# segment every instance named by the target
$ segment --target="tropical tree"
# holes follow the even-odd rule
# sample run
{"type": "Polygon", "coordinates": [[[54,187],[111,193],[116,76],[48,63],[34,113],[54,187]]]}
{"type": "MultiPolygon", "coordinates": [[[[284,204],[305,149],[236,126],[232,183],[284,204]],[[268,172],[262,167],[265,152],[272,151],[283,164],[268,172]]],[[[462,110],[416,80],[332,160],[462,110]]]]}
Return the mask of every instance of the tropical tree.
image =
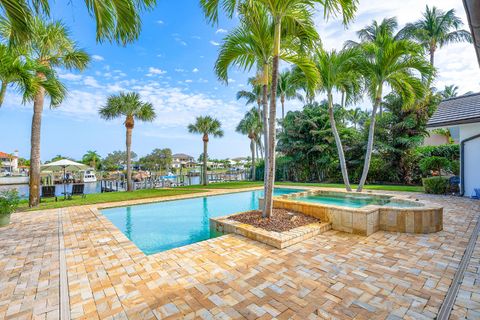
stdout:
{"type": "Polygon", "coordinates": [[[279,74],[278,81],[278,86],[277,93],[280,98],[282,109],[282,121],[285,116],[285,101],[288,100],[297,99],[303,102],[303,96],[297,92],[300,88],[297,82],[294,78],[291,71],[285,70],[279,74]]]}
{"type": "Polygon", "coordinates": [[[457,96],[458,94],[458,86],[452,84],[452,85],[445,86],[444,90],[441,91],[440,94],[441,95],[443,99],[449,99],[457,96]]]}
{"type": "MultiPolygon", "coordinates": [[[[242,12],[249,19],[259,19],[259,12],[264,11],[268,14],[267,20],[269,24],[273,24],[273,37],[269,36],[273,41],[273,51],[268,60],[272,62],[272,73],[269,115],[268,123],[265,121],[264,127],[268,126],[268,142],[266,146],[267,154],[265,185],[265,206],[262,213],[264,217],[270,216],[272,211],[275,164],[276,127],[276,106],[279,66],[280,57],[299,66],[306,75],[312,87],[317,77],[315,69],[307,59],[301,59],[298,53],[305,53],[307,47],[311,47],[318,37],[312,18],[315,4],[320,4],[324,6],[324,12],[326,16],[333,14],[342,13],[345,22],[352,18],[356,9],[356,0],[329,1],[297,0],[254,0],[228,0],[220,2],[216,0],[201,0],[201,4],[208,19],[215,22],[218,18],[219,3],[227,11],[227,15],[232,17],[236,10],[243,5],[248,4],[248,8],[242,12]],[[282,39],[291,38],[288,43],[298,45],[297,50],[281,50],[282,39]]],[[[252,65],[256,58],[252,57],[250,59],[238,60],[241,65],[245,66],[252,65]]],[[[266,79],[264,83],[265,90],[269,73],[264,72],[263,75],[266,79]]]]}
{"type": "Polygon", "coordinates": [[[156,148],[149,154],[139,159],[139,163],[145,167],[151,170],[163,170],[167,171],[171,167],[173,159],[172,152],[170,148],[160,149],[156,148]]]}
{"type": "Polygon", "coordinates": [[[140,95],[135,92],[130,92],[128,93],[122,92],[119,94],[110,96],[107,100],[106,105],[100,108],[99,113],[101,117],[107,120],[115,119],[121,117],[125,118],[124,124],[126,129],[126,142],[127,164],[127,191],[132,191],[132,173],[131,162],[132,156],[131,152],[132,132],[136,120],[148,122],[152,122],[156,117],[155,111],[153,105],[150,103],[141,101],[140,95]]]}
{"type": "Polygon", "coordinates": [[[356,66],[366,80],[366,90],[372,102],[372,111],[370,119],[369,131],[364,163],[362,174],[357,190],[362,191],[364,185],[368,174],[373,147],[376,118],[377,110],[382,101],[384,89],[388,87],[398,94],[402,99],[405,107],[412,106],[418,98],[423,96],[427,86],[421,81],[431,77],[433,70],[430,64],[426,61],[422,55],[422,49],[419,45],[408,39],[397,39],[391,31],[379,33],[375,36],[373,40],[362,41],[359,47],[362,53],[357,62],[356,66]]]}
{"type": "MultiPolygon", "coordinates": [[[[59,106],[66,94],[66,89],[58,79],[56,69],[60,68],[80,70],[85,69],[91,59],[84,50],[78,48],[77,43],[70,38],[67,28],[60,22],[47,22],[37,18],[33,18],[29,26],[32,32],[27,42],[22,45],[28,49],[25,53],[25,61],[29,75],[25,86],[23,81],[17,82],[18,88],[23,95],[23,102],[33,101],[33,114],[31,130],[31,138],[29,196],[29,206],[38,206],[39,200],[40,176],[40,156],[41,122],[45,96],[49,96],[51,107],[59,106]]],[[[1,30],[3,37],[13,32],[10,24],[3,24],[1,30]]]]}
{"type": "Polygon", "coordinates": [[[368,118],[368,113],[364,111],[357,107],[358,108],[352,109],[350,109],[347,115],[347,120],[349,120],[353,125],[356,130],[358,125],[362,126],[366,121],[368,118]]]}
{"type": "Polygon", "coordinates": [[[348,97],[352,100],[360,96],[361,88],[361,76],[355,67],[356,62],[360,57],[360,51],[354,48],[346,49],[339,52],[334,50],[330,52],[320,49],[318,49],[314,58],[319,72],[321,81],[317,91],[324,92],[327,96],[330,126],[336,143],[339,160],[344,183],[347,191],[351,191],[348,173],[341,139],[337,129],[334,114],[334,109],[333,92],[335,90],[347,93],[346,97],[348,97]]]}
{"type": "Polygon", "coordinates": [[[211,135],[214,137],[223,137],[224,133],[221,127],[220,121],[209,116],[198,116],[194,124],[189,124],[188,129],[190,133],[201,134],[204,136],[202,137],[203,143],[203,185],[207,185],[208,183],[207,169],[208,153],[208,148],[209,136],[211,135]]]}
{"type": "Polygon", "coordinates": [[[251,166],[252,180],[256,180],[256,164],[255,149],[255,145],[258,140],[258,136],[262,130],[262,123],[258,115],[258,112],[253,108],[245,114],[244,118],[241,120],[237,126],[236,131],[242,134],[247,135],[250,140],[251,158],[251,166]]]}
{"type": "Polygon", "coordinates": [[[423,18],[413,23],[409,23],[402,29],[401,33],[408,37],[410,37],[422,44],[429,53],[430,57],[430,62],[433,67],[434,63],[434,56],[437,49],[449,44],[466,41],[472,43],[472,36],[467,30],[460,29],[463,25],[460,17],[456,16],[454,8],[446,12],[433,6],[431,9],[427,4],[424,14],[423,12],[423,18]]]}
{"type": "Polygon", "coordinates": [[[97,170],[101,163],[101,158],[99,154],[96,151],[88,150],[84,156],[83,154],[82,161],[83,163],[88,165],[97,170]]]}
{"type": "MultiPolygon", "coordinates": [[[[124,151],[112,151],[114,152],[108,154],[102,161],[102,167],[107,170],[117,170],[122,167],[127,163],[127,153],[124,151]]],[[[131,151],[130,154],[132,160],[137,158],[137,154],[133,151],[131,151]]]]}
{"type": "MultiPolygon", "coordinates": [[[[255,103],[257,104],[257,111],[260,121],[262,121],[264,112],[262,112],[263,88],[261,84],[261,78],[260,80],[256,77],[250,77],[248,80],[249,85],[252,87],[251,91],[243,90],[238,91],[236,96],[237,100],[246,100],[246,105],[249,105],[255,103]]],[[[263,159],[263,147],[261,140],[262,133],[259,133],[257,139],[257,144],[260,150],[263,159]]]]}
{"type": "MultiPolygon", "coordinates": [[[[101,41],[105,40],[125,44],[138,38],[141,28],[141,24],[140,13],[146,10],[153,9],[157,0],[85,0],[85,5],[89,14],[95,17],[96,25],[96,33],[97,41],[101,41]]],[[[0,0],[0,11],[12,26],[12,38],[21,43],[29,38],[34,30],[31,23],[35,15],[44,15],[48,17],[51,13],[49,0],[0,0]]]]}

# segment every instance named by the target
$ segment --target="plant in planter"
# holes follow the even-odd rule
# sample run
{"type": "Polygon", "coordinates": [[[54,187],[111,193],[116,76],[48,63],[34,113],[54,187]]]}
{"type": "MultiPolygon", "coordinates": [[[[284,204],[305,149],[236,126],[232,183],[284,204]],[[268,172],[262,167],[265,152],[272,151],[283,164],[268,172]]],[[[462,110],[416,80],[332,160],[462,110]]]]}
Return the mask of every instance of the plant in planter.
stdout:
{"type": "Polygon", "coordinates": [[[8,225],[10,221],[11,214],[15,212],[18,207],[20,200],[17,190],[8,190],[10,191],[0,192],[0,227],[8,225]]]}

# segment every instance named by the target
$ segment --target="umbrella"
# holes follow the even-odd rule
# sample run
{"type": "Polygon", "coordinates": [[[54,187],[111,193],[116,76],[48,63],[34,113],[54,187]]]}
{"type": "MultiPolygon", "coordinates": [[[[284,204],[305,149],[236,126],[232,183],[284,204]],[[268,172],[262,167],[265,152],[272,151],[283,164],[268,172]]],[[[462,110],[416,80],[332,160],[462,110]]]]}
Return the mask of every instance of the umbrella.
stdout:
{"type": "MultiPolygon", "coordinates": [[[[67,159],[63,159],[57,161],[45,164],[41,166],[41,170],[59,171],[63,170],[64,174],[64,178],[65,180],[66,172],[67,170],[72,171],[78,171],[90,168],[87,165],[69,160],[67,159]]],[[[64,196],[66,199],[66,185],[64,182],[64,196]]]]}

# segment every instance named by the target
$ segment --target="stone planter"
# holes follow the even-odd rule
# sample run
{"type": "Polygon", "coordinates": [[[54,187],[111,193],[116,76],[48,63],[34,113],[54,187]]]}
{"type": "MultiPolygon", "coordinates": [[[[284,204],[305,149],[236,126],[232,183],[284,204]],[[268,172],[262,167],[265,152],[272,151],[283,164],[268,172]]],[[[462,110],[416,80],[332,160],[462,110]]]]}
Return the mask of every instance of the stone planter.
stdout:
{"type": "Polygon", "coordinates": [[[11,222],[10,221],[11,214],[0,214],[0,227],[8,226],[7,225],[11,222]]]}

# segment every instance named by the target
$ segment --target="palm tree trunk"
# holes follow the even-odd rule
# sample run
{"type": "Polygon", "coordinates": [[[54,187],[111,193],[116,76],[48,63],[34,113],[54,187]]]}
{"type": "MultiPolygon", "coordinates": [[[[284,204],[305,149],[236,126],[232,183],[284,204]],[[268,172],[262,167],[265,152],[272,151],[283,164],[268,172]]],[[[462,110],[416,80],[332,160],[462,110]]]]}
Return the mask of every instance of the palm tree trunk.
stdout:
{"type": "Polygon", "coordinates": [[[267,62],[263,67],[262,82],[263,82],[262,87],[262,98],[263,112],[262,116],[263,120],[264,152],[264,178],[263,176],[264,184],[264,196],[267,191],[267,182],[268,160],[268,151],[269,153],[268,146],[268,118],[267,114],[268,110],[268,82],[269,74],[268,70],[269,66],[267,62]]]}
{"type": "Polygon", "coordinates": [[[367,178],[373,149],[374,135],[376,116],[376,112],[381,102],[381,88],[380,88],[374,103],[372,112],[368,138],[367,147],[362,175],[358,186],[356,191],[360,192],[362,191],[367,178]]]}
{"type": "Polygon", "coordinates": [[[281,18],[276,16],[275,20],[274,43],[273,57],[272,76],[271,91],[270,100],[268,140],[268,161],[266,190],[264,200],[265,203],[262,216],[264,217],[269,217],[272,215],[273,205],[273,194],[275,178],[275,155],[276,133],[275,127],[276,123],[276,103],[277,95],[276,97],[278,82],[278,76],[279,58],[281,34],[281,18]]]}
{"type": "Polygon", "coordinates": [[[342,143],[336,127],[336,124],[334,116],[333,107],[333,97],[331,91],[328,95],[329,117],[331,127],[335,140],[337,148],[341,169],[343,180],[347,191],[352,191],[349,181],[349,178],[345,158],[342,143]]]}
{"type": "Polygon", "coordinates": [[[1,82],[0,95],[0,108],[3,104],[6,93],[7,86],[7,82],[3,81],[1,82]]]}
{"type": "Polygon", "coordinates": [[[251,149],[252,157],[251,168],[252,166],[251,173],[251,180],[254,181],[256,180],[255,163],[255,145],[254,138],[252,138],[251,141],[250,147],[251,149]]]}
{"type": "Polygon", "coordinates": [[[436,49],[432,48],[430,50],[430,63],[433,68],[434,65],[434,58],[435,50],[436,49]]]}
{"type": "Polygon", "coordinates": [[[282,113],[282,120],[284,120],[285,116],[285,105],[284,107],[285,101],[285,96],[282,95],[281,97],[282,113]]]}
{"type": "Polygon", "coordinates": [[[34,99],[34,104],[31,131],[31,141],[30,162],[29,195],[29,206],[34,207],[38,206],[40,198],[40,153],[41,131],[41,125],[42,115],[44,104],[44,90],[42,86],[39,90],[34,99]]]}
{"type": "Polygon", "coordinates": [[[204,137],[203,142],[204,142],[203,151],[203,184],[205,187],[208,183],[207,166],[207,157],[208,136],[206,140],[204,137]]]}
{"type": "Polygon", "coordinates": [[[127,162],[127,191],[131,191],[133,190],[132,185],[132,178],[131,157],[131,146],[132,132],[132,128],[128,126],[127,125],[126,132],[126,142],[127,162]]]}

